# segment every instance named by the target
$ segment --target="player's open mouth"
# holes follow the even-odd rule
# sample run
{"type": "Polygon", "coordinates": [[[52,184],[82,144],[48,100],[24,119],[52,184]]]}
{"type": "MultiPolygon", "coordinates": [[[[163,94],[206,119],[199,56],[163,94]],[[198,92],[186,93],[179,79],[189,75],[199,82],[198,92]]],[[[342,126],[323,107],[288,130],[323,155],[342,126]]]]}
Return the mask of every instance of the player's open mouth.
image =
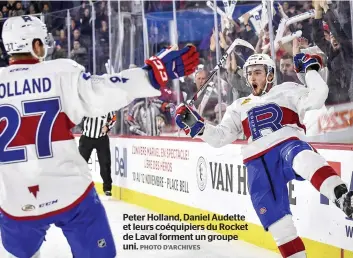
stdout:
{"type": "Polygon", "coordinates": [[[258,86],[256,83],[253,83],[252,86],[254,90],[256,90],[258,86]]]}

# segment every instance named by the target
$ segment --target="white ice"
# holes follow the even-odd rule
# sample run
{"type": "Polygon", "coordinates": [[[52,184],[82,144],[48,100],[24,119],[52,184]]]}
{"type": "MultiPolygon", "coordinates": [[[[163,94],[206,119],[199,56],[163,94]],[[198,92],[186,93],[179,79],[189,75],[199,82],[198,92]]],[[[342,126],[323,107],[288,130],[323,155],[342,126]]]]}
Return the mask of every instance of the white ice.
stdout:
{"type": "MultiPolygon", "coordinates": [[[[137,241],[139,245],[154,245],[158,244],[165,245],[177,245],[181,244],[196,245],[200,245],[200,250],[148,250],[122,250],[122,244],[128,242],[123,240],[123,235],[127,232],[123,230],[123,225],[128,223],[123,220],[122,214],[127,213],[131,215],[135,214],[139,214],[143,215],[152,212],[137,206],[114,200],[103,200],[109,218],[116,243],[118,258],[206,258],[280,258],[281,256],[273,252],[263,249],[240,240],[228,242],[226,241],[216,241],[212,242],[202,241],[163,241],[143,240],[137,241]]],[[[47,241],[44,242],[41,251],[41,258],[71,258],[70,248],[60,229],[54,226],[49,229],[46,237],[47,241]]],[[[6,252],[1,245],[0,250],[0,257],[4,258],[8,257],[6,252]]],[[[147,234],[160,233],[160,231],[148,231],[147,234]]],[[[190,231],[187,233],[201,233],[196,231],[190,231]]],[[[170,235],[174,232],[168,232],[170,235]]],[[[105,257],[96,257],[99,258],[107,258],[105,257]]],[[[131,233],[135,232],[129,231],[131,233]]]]}

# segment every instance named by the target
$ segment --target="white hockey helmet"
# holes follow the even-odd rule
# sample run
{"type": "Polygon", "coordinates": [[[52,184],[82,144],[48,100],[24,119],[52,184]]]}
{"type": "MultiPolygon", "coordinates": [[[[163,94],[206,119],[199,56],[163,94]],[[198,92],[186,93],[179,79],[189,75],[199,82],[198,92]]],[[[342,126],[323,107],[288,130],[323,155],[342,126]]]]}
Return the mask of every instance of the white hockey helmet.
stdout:
{"type": "Polygon", "coordinates": [[[247,73],[247,69],[249,66],[258,65],[263,65],[265,66],[265,70],[267,74],[266,77],[266,85],[264,89],[264,94],[267,88],[268,84],[268,83],[272,83],[274,86],[276,83],[276,67],[275,63],[269,55],[265,54],[253,54],[248,58],[243,67],[243,71],[246,82],[248,87],[252,87],[250,83],[248,82],[247,73]],[[273,75],[273,79],[270,81],[268,81],[268,77],[271,72],[273,75]]]}
{"type": "Polygon", "coordinates": [[[49,43],[47,29],[46,25],[38,18],[34,16],[27,15],[25,16],[20,16],[8,18],[5,22],[3,26],[2,35],[2,39],[6,50],[9,55],[15,54],[26,53],[30,53],[35,57],[39,59],[44,59],[47,54],[47,48],[49,43]],[[34,39],[40,39],[43,45],[45,52],[43,57],[39,57],[34,53],[32,44],[34,39]]]}

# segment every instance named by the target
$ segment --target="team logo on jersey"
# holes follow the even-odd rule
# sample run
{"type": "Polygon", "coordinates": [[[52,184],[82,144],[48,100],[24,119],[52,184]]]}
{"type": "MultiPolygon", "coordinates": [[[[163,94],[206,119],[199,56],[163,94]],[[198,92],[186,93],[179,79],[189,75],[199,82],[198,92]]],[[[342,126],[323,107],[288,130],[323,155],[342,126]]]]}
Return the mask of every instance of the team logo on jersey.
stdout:
{"type": "Polygon", "coordinates": [[[105,239],[101,239],[97,241],[98,247],[102,248],[106,247],[106,243],[105,239]]]}
{"type": "Polygon", "coordinates": [[[248,98],[244,100],[241,104],[242,105],[243,105],[251,101],[251,98],[248,98]]]}
{"type": "Polygon", "coordinates": [[[264,207],[262,207],[262,209],[261,207],[259,211],[261,215],[265,214],[267,211],[268,210],[264,207]]]}
{"type": "Polygon", "coordinates": [[[34,197],[37,198],[37,194],[39,191],[39,185],[34,185],[36,186],[32,186],[28,187],[30,193],[33,194],[34,197]]]}
{"type": "Polygon", "coordinates": [[[201,191],[205,190],[207,182],[207,164],[204,158],[202,157],[201,156],[198,160],[196,169],[197,183],[200,190],[201,191]]]}
{"type": "Polygon", "coordinates": [[[22,207],[23,212],[24,211],[33,211],[35,208],[35,206],[30,204],[28,204],[22,207]]]}

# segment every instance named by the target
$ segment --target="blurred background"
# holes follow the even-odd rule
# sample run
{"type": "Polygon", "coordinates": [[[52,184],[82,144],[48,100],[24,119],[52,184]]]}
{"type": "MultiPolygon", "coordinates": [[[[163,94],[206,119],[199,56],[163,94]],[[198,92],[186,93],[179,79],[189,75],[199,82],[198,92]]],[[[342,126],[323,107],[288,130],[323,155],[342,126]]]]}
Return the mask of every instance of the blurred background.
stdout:
{"type": "MultiPolygon", "coordinates": [[[[187,44],[195,44],[201,55],[201,62],[196,72],[190,76],[171,82],[159,98],[137,99],[129,105],[120,110],[116,110],[117,121],[111,134],[124,135],[170,136],[184,136],[175,126],[173,114],[178,103],[191,99],[230,44],[237,38],[243,39],[252,45],[254,49],[240,45],[230,54],[225,64],[195,103],[195,106],[204,118],[214,124],[219,123],[227,107],[238,98],[248,96],[251,91],[244,81],[242,67],[247,57],[254,53],[266,53],[275,57],[277,68],[277,84],[288,81],[302,83],[293,70],[293,56],[300,52],[320,54],[324,59],[325,67],[321,72],[329,87],[329,94],[324,107],[320,110],[308,112],[304,120],[309,140],[313,142],[338,143],[353,143],[353,88],[352,67],[353,61],[352,20],[351,11],[353,7],[353,1],[328,1],[324,0],[306,1],[197,1],[175,0],[144,1],[139,0],[121,1],[0,1],[0,13],[1,25],[9,17],[32,14],[40,17],[52,34],[55,44],[51,50],[48,59],[70,58],[82,65],[91,73],[100,75],[107,72],[105,64],[110,60],[115,72],[130,68],[143,66],[145,59],[157,53],[163,48],[175,43],[181,48],[187,44]]],[[[9,58],[0,40],[0,66],[7,66],[9,58]]],[[[76,133],[80,131],[76,126],[72,132],[76,133]]]]}

